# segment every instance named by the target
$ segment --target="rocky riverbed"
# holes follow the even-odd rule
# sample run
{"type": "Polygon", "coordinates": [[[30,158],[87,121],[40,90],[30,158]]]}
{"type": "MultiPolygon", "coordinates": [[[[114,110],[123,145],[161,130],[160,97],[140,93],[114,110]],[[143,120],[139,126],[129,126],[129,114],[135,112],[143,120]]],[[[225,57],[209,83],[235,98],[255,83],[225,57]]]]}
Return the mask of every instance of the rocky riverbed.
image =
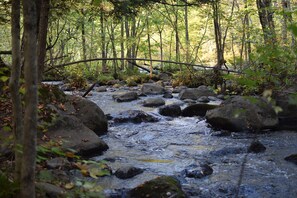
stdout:
{"type": "MultiPolygon", "coordinates": [[[[297,181],[297,165],[283,159],[288,156],[297,152],[297,133],[292,131],[278,131],[262,130],[258,133],[223,131],[212,129],[203,116],[184,117],[180,116],[169,117],[160,115],[157,107],[144,107],[143,105],[148,98],[162,97],[162,94],[146,96],[141,95],[133,100],[125,102],[117,102],[115,97],[128,92],[138,92],[139,88],[135,88],[123,88],[119,89],[107,88],[105,92],[92,91],[88,99],[96,103],[110,119],[108,133],[101,137],[110,148],[100,156],[93,158],[97,160],[106,160],[113,172],[130,167],[141,169],[140,173],[130,178],[119,179],[116,175],[100,178],[95,181],[105,189],[105,195],[111,197],[125,197],[129,190],[145,182],[162,175],[173,176],[179,180],[183,190],[188,197],[297,197],[296,185],[297,181]],[[123,116],[120,112],[126,112],[131,110],[139,110],[155,118],[154,122],[141,121],[136,123],[132,121],[117,122],[115,118],[123,116]]],[[[191,103],[195,103],[200,99],[180,100],[177,93],[171,97],[163,98],[166,105],[175,104],[184,109],[191,103]]],[[[221,100],[209,95],[210,104],[219,104],[221,100]]],[[[172,196],[169,192],[168,197],[172,196]]]]}

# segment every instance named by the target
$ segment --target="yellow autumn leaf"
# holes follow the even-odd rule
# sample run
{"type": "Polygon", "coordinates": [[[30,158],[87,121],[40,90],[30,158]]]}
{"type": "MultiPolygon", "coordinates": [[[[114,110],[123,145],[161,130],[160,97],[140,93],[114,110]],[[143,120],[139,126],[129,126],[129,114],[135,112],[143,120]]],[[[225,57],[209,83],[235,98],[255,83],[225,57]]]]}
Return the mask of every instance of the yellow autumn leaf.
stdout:
{"type": "Polygon", "coordinates": [[[72,183],[68,183],[66,184],[65,184],[64,188],[68,190],[69,190],[73,188],[74,188],[74,184],[72,183]]]}
{"type": "Polygon", "coordinates": [[[81,172],[83,176],[89,176],[89,174],[88,170],[84,169],[81,169],[81,172]]]}

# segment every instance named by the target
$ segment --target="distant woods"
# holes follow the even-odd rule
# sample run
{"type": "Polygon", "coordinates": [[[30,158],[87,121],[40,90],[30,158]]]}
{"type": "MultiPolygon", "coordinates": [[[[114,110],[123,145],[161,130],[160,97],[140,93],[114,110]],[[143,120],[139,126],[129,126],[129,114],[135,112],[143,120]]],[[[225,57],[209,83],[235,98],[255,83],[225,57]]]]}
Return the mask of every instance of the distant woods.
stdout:
{"type": "MultiPolygon", "coordinates": [[[[293,9],[296,3],[289,0],[267,1],[260,0],[254,1],[246,0],[239,2],[235,0],[231,1],[213,1],[173,0],[161,1],[157,0],[141,1],[116,1],[112,0],[72,1],[42,0],[37,4],[38,22],[37,34],[38,38],[38,56],[39,80],[41,80],[45,70],[51,66],[82,60],[97,58],[102,58],[101,62],[83,63],[84,67],[82,74],[87,75],[97,75],[111,72],[115,74],[124,70],[133,70],[134,66],[123,59],[135,59],[139,58],[164,60],[211,66],[221,67],[223,62],[233,69],[242,70],[256,63],[255,54],[257,57],[259,46],[272,45],[290,50],[295,50],[295,38],[288,28],[292,26],[296,13],[293,9]]],[[[140,64],[147,64],[151,67],[158,66],[167,69],[178,67],[182,71],[182,66],[165,62],[155,63],[144,61],[140,64]]],[[[7,41],[1,43],[0,54],[9,54],[6,50],[11,48],[7,41]]],[[[0,4],[1,10],[9,11],[11,5],[7,2],[0,4]]],[[[7,26],[10,16],[3,15],[2,23],[7,26]]],[[[0,33],[9,36],[4,28],[0,33]]],[[[9,62],[9,56],[3,56],[9,62]]]]}

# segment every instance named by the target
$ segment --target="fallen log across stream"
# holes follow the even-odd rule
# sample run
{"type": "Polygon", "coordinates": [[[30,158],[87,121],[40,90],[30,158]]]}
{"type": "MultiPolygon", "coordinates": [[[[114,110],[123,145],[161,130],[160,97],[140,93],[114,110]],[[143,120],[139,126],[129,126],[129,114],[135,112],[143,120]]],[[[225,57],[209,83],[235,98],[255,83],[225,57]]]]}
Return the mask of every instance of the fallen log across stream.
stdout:
{"type": "MultiPolygon", "coordinates": [[[[196,64],[190,63],[179,62],[164,60],[153,59],[137,58],[93,58],[95,59],[91,59],[76,61],[52,66],[45,71],[46,72],[48,72],[53,69],[63,67],[77,64],[82,63],[98,61],[107,60],[117,60],[136,61],[145,61],[160,62],[174,64],[189,66],[193,66],[198,67],[204,69],[214,69],[213,66],[208,66],[196,64]]],[[[244,74],[240,71],[233,70],[221,68],[217,68],[217,70],[224,71],[229,73],[244,74]]]]}

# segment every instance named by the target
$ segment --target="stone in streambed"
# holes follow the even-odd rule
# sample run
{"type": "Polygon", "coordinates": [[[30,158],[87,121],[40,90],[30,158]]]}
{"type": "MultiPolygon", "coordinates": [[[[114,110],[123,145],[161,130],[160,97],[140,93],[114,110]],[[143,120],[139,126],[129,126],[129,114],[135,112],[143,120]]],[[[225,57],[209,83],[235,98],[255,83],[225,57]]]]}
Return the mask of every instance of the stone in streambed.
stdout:
{"type": "Polygon", "coordinates": [[[202,96],[200,97],[199,97],[197,101],[203,103],[207,103],[211,100],[206,96],[202,96]]]}
{"type": "Polygon", "coordinates": [[[169,98],[167,99],[173,98],[173,97],[172,93],[166,92],[163,96],[163,98],[169,98]]]}
{"type": "Polygon", "coordinates": [[[153,198],[163,198],[167,197],[167,198],[171,197],[178,198],[185,198],[186,194],[182,191],[181,186],[178,180],[173,177],[169,176],[162,176],[155,179],[146,182],[133,189],[128,193],[128,197],[131,198],[148,198],[146,197],[153,198]]]}
{"type": "Polygon", "coordinates": [[[179,94],[179,99],[183,100],[188,99],[196,100],[201,97],[204,96],[216,96],[216,95],[212,90],[207,87],[202,85],[197,88],[191,88],[183,89],[179,94]]]}
{"type": "Polygon", "coordinates": [[[161,106],[165,104],[165,101],[161,98],[150,98],[146,99],[143,103],[143,106],[146,107],[157,107],[161,106]]]}
{"type": "Polygon", "coordinates": [[[297,165],[297,154],[292,154],[292,155],[285,157],[285,160],[293,163],[297,165]]]}
{"type": "Polygon", "coordinates": [[[125,166],[127,167],[122,167],[116,170],[115,175],[118,178],[122,179],[126,179],[131,178],[139,174],[143,173],[143,170],[139,168],[131,166],[125,166]]]}
{"type": "Polygon", "coordinates": [[[173,104],[171,105],[167,105],[159,108],[159,114],[163,115],[164,116],[177,117],[181,115],[182,111],[181,112],[181,107],[178,105],[173,104]]]}
{"type": "Polygon", "coordinates": [[[152,83],[147,83],[143,84],[143,85],[141,89],[141,92],[147,95],[151,95],[164,94],[165,92],[165,91],[164,87],[160,86],[160,85],[152,83]]]}
{"type": "Polygon", "coordinates": [[[114,95],[112,96],[114,100],[116,100],[118,102],[129,102],[135,100],[139,99],[138,98],[138,94],[135,92],[129,92],[121,94],[117,95],[114,95]]]}
{"type": "Polygon", "coordinates": [[[82,124],[80,120],[74,116],[66,115],[60,115],[52,126],[48,130],[47,134],[50,139],[55,142],[61,142],[63,150],[71,149],[76,151],[76,154],[88,157],[99,155],[104,151],[108,150],[108,145],[97,135],[83,124],[82,124]]]}
{"type": "Polygon", "coordinates": [[[38,197],[64,197],[66,192],[65,190],[60,187],[57,186],[52,184],[43,182],[38,182],[40,183],[36,183],[36,185],[37,193],[38,197]]]}
{"type": "Polygon", "coordinates": [[[143,111],[139,110],[127,110],[122,112],[117,115],[114,116],[113,121],[116,123],[120,123],[131,122],[135,123],[148,122],[157,122],[158,120],[158,118],[154,117],[154,116],[147,113],[143,111]]]}
{"type": "Polygon", "coordinates": [[[215,108],[219,106],[218,105],[214,105],[202,103],[198,103],[200,104],[193,104],[186,107],[186,108],[182,110],[182,116],[186,117],[201,116],[205,116],[207,111],[215,108]]]}
{"type": "Polygon", "coordinates": [[[107,133],[108,129],[108,123],[104,113],[95,103],[89,100],[85,99],[81,97],[70,97],[73,105],[76,111],[75,114],[76,117],[79,118],[84,125],[93,131],[98,135],[103,135],[107,133]]]}
{"type": "Polygon", "coordinates": [[[210,154],[217,157],[220,157],[228,155],[242,154],[247,152],[246,148],[238,147],[225,147],[223,148],[215,151],[211,151],[210,154]]]}
{"type": "Polygon", "coordinates": [[[207,122],[211,124],[213,127],[225,130],[236,131],[257,131],[265,129],[271,129],[275,128],[278,124],[278,118],[274,110],[270,104],[262,98],[258,97],[246,96],[236,96],[228,99],[223,102],[219,107],[212,110],[207,111],[206,116],[207,122]]]}
{"type": "Polygon", "coordinates": [[[261,142],[257,141],[253,142],[252,142],[248,149],[248,152],[253,153],[258,153],[265,152],[266,148],[261,142]]]}
{"type": "Polygon", "coordinates": [[[55,157],[57,158],[50,159],[46,161],[46,164],[49,169],[61,169],[65,167],[69,167],[70,166],[70,162],[65,158],[61,157],[55,157]]]}
{"type": "Polygon", "coordinates": [[[207,176],[212,174],[213,173],[213,169],[207,164],[205,163],[203,164],[198,164],[200,165],[194,164],[193,164],[187,167],[186,168],[183,172],[182,170],[182,174],[186,177],[199,179],[207,176]]]}

